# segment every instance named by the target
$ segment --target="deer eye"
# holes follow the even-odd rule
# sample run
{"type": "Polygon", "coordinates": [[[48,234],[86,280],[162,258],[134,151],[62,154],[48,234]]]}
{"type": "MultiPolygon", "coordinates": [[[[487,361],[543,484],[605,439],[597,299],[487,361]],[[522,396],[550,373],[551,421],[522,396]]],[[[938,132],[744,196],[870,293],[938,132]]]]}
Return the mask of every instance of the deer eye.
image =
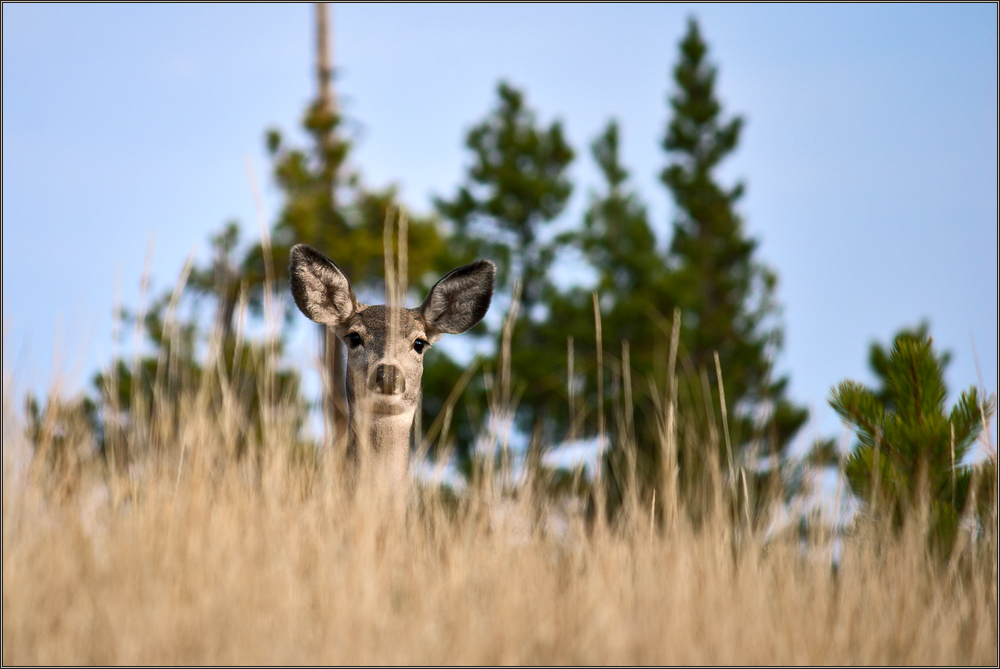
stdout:
{"type": "Polygon", "coordinates": [[[425,340],[417,338],[414,343],[414,349],[418,354],[422,354],[422,353],[426,347],[430,346],[429,342],[425,340]]]}
{"type": "Polygon", "coordinates": [[[353,349],[363,344],[360,336],[356,333],[351,333],[347,334],[346,339],[349,346],[353,349]]]}

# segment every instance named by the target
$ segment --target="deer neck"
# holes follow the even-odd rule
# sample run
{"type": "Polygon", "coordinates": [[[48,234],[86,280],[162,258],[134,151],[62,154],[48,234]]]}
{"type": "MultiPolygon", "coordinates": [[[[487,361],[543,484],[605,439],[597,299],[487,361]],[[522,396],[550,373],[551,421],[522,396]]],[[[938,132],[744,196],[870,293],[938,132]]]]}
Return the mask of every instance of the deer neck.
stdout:
{"type": "Polygon", "coordinates": [[[391,479],[397,482],[406,481],[408,474],[410,436],[415,411],[392,415],[378,414],[361,415],[361,411],[355,412],[352,404],[350,415],[348,451],[367,455],[371,462],[379,469],[388,472],[391,479]]]}

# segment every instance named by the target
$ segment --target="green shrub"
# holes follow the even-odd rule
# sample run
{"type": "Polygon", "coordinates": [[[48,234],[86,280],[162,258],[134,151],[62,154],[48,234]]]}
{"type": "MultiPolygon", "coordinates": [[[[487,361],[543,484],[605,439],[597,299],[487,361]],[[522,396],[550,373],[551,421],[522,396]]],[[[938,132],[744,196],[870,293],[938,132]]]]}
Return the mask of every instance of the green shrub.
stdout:
{"type": "Polygon", "coordinates": [[[993,396],[984,397],[974,386],[963,391],[949,413],[945,409],[947,391],[943,374],[950,355],[936,353],[925,324],[914,330],[905,330],[896,335],[889,352],[873,343],[869,362],[881,385],[873,389],[851,380],[841,382],[833,391],[829,402],[845,422],[852,426],[859,441],[848,459],[845,472],[850,486],[873,516],[890,521],[898,530],[911,510],[926,510],[930,543],[948,555],[965,512],[980,516],[990,505],[981,503],[993,487],[989,472],[996,469],[991,459],[982,465],[963,465],[963,460],[991,417],[996,403],[993,396]],[[970,497],[979,489],[980,503],[970,497]]]}

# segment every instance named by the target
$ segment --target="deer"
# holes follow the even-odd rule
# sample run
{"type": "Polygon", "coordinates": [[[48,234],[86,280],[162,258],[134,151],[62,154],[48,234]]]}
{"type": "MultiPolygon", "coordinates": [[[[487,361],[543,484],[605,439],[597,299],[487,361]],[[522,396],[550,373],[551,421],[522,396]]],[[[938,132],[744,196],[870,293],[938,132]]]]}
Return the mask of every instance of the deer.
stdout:
{"type": "Polygon", "coordinates": [[[298,309],[311,320],[324,325],[343,341],[347,348],[346,395],[348,406],[347,456],[357,463],[360,451],[370,453],[378,476],[383,468],[394,485],[405,485],[408,476],[410,435],[420,395],[424,353],[445,334],[462,334],[479,323],[488,311],[494,291],[495,264],[488,260],[479,260],[451,271],[436,283],[419,307],[411,308],[391,305],[367,305],[359,302],[346,275],[332,260],[308,245],[298,243],[290,251],[289,271],[291,291],[298,309]]]}

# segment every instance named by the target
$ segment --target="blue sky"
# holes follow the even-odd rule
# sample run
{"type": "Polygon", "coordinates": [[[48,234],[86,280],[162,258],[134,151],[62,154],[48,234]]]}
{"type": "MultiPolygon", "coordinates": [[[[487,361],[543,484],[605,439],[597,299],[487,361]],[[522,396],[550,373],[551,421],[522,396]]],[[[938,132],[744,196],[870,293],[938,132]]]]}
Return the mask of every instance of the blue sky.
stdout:
{"type": "MultiPolygon", "coordinates": [[[[749,187],[740,207],[750,233],[760,240],[759,258],[778,271],[786,338],[778,367],[791,375],[790,396],[816,410],[807,432],[835,436],[841,427],[825,401],[831,386],[844,378],[870,379],[865,362],[868,344],[927,317],[936,342],[955,354],[947,376],[953,393],[977,381],[969,333],[974,337],[987,390],[997,389],[997,5],[667,5],[337,5],[332,9],[338,90],[357,142],[352,162],[371,186],[398,183],[410,208],[428,212],[432,194],[451,195],[469,159],[462,148],[463,132],[490,109],[501,77],[522,88],[543,122],[560,118],[579,156],[571,170],[577,189],[559,225],[579,222],[589,190],[599,182],[586,146],[612,116],[623,131],[623,158],[665,244],[673,206],[656,176],[667,160],[659,145],[668,115],[669,74],[688,15],[696,15],[720,72],[717,89],[727,112],[744,114],[747,123],[739,150],[719,172],[723,182],[743,178],[749,187]]],[[[263,149],[263,131],[273,125],[293,134],[313,90],[313,7],[306,5],[3,5],[3,291],[4,361],[21,386],[44,387],[50,379],[58,333],[63,373],[80,366],[74,387],[82,387],[115,350],[111,334],[116,271],[121,273],[121,302],[134,306],[150,232],[155,233],[154,287],[171,286],[192,247],[205,259],[209,234],[234,217],[254,236],[257,226],[244,159],[252,161],[269,218],[279,205],[263,149]]],[[[303,365],[315,346],[305,328],[290,341],[303,365]]],[[[564,281],[582,274],[568,263],[561,264],[564,281]]]]}

